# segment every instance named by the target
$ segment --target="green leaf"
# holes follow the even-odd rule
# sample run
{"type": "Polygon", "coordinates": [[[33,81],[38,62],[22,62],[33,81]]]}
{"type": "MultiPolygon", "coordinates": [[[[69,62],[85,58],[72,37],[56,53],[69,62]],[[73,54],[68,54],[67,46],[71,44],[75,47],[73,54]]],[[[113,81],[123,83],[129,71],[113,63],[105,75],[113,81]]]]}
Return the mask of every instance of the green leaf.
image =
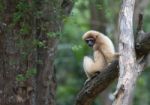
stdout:
{"type": "Polygon", "coordinates": [[[20,32],[21,35],[29,34],[30,28],[30,26],[24,23],[21,27],[20,32]]]}
{"type": "Polygon", "coordinates": [[[29,69],[28,69],[25,75],[26,78],[29,78],[35,76],[37,74],[37,70],[35,68],[31,68],[29,69]]]}
{"type": "Polygon", "coordinates": [[[20,74],[16,76],[16,80],[19,81],[25,81],[26,79],[26,77],[22,74],[20,74]]]}
{"type": "Polygon", "coordinates": [[[17,12],[13,14],[13,22],[16,23],[21,20],[22,16],[23,18],[23,13],[19,12],[17,12]]]}

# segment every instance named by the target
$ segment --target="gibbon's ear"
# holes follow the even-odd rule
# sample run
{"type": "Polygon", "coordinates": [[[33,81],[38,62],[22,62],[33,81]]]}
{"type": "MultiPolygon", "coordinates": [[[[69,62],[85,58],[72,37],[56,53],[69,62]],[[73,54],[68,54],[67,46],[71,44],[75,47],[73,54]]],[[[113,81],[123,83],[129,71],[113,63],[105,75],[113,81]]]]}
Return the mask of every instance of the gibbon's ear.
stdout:
{"type": "Polygon", "coordinates": [[[95,43],[95,39],[93,38],[89,38],[85,39],[85,40],[89,47],[93,47],[93,46],[95,43]]]}

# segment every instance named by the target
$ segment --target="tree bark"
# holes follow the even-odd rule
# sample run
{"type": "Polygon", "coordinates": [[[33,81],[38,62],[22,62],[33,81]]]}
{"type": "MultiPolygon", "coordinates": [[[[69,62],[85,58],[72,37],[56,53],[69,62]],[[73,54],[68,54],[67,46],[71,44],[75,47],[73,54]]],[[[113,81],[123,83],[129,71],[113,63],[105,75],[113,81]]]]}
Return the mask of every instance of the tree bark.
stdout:
{"type": "Polygon", "coordinates": [[[136,72],[135,54],[134,48],[134,44],[133,27],[133,12],[134,8],[135,0],[123,0],[123,2],[122,7],[120,11],[119,22],[119,29],[120,33],[119,44],[119,51],[120,55],[119,62],[119,69],[120,67],[119,74],[120,72],[119,77],[117,88],[115,95],[115,99],[116,98],[113,104],[114,105],[129,105],[130,100],[132,100],[133,91],[137,76],[135,72],[136,72]]]}
{"type": "Polygon", "coordinates": [[[62,28],[62,22],[63,18],[59,16],[68,15],[72,7],[72,0],[33,0],[35,1],[29,0],[1,0],[0,3],[3,7],[0,11],[0,49],[1,47],[0,54],[0,81],[1,79],[0,86],[0,105],[55,105],[55,94],[56,86],[54,66],[54,61],[56,48],[58,40],[58,37],[61,33],[60,29],[62,28]]]}
{"type": "Polygon", "coordinates": [[[136,57],[134,45],[133,25],[133,18],[134,8],[135,0],[123,0],[122,8],[121,9],[119,19],[119,29],[120,35],[119,42],[119,51],[120,55],[119,60],[119,69],[120,67],[119,74],[119,78],[117,86],[117,89],[115,93],[115,99],[113,103],[113,105],[130,105],[131,100],[132,102],[133,93],[136,81],[139,75],[143,69],[143,62],[141,63],[140,64],[137,58],[136,60],[136,57]]]}

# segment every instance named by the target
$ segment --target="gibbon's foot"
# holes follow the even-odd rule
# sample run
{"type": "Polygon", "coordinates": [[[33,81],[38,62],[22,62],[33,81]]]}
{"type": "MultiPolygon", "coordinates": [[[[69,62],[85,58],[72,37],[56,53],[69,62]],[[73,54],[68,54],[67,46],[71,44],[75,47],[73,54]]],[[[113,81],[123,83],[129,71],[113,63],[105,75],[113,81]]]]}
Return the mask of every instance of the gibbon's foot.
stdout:
{"type": "Polygon", "coordinates": [[[89,77],[84,83],[85,86],[91,79],[89,77]]]}
{"type": "Polygon", "coordinates": [[[99,71],[95,72],[95,75],[97,75],[101,73],[102,72],[99,71]]]}
{"type": "Polygon", "coordinates": [[[102,72],[98,71],[97,72],[96,71],[92,77],[87,79],[84,84],[85,85],[92,79],[96,77],[96,76],[102,72]]]}
{"type": "Polygon", "coordinates": [[[93,76],[90,78],[92,79],[96,77],[96,76],[102,72],[98,71],[96,72],[95,72],[93,76]]]}

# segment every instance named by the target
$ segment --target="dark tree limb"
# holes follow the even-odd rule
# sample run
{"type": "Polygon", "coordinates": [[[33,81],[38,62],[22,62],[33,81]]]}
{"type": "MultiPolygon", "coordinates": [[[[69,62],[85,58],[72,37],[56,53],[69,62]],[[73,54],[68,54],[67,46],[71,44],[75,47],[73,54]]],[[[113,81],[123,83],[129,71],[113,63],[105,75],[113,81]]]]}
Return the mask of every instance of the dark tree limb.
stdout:
{"type": "Polygon", "coordinates": [[[142,29],[143,23],[143,14],[139,14],[139,19],[137,28],[137,32],[136,35],[138,35],[138,33],[140,30],[144,30],[142,29]]]}
{"type": "Polygon", "coordinates": [[[136,35],[138,35],[136,42],[135,47],[137,53],[137,57],[139,58],[144,55],[147,55],[149,53],[150,45],[149,47],[150,43],[150,40],[149,42],[150,38],[149,35],[150,37],[150,31],[149,33],[145,33],[143,30],[143,14],[139,14],[139,19],[137,29],[136,35]]]}
{"type": "MultiPolygon", "coordinates": [[[[114,61],[113,62],[113,63],[107,67],[104,71],[105,72],[103,72],[99,74],[88,82],[87,84],[83,86],[83,87],[77,96],[76,100],[75,105],[90,105],[94,98],[105,89],[109,86],[110,82],[111,84],[113,80],[118,77],[118,72],[119,74],[118,67],[118,60],[114,61]]],[[[140,37],[142,36],[141,40],[137,40],[135,44],[135,46],[137,58],[141,58],[140,57],[148,54],[150,50],[150,33],[142,33],[141,32],[140,37]]],[[[141,29],[140,27],[139,32],[141,29]]]]}

